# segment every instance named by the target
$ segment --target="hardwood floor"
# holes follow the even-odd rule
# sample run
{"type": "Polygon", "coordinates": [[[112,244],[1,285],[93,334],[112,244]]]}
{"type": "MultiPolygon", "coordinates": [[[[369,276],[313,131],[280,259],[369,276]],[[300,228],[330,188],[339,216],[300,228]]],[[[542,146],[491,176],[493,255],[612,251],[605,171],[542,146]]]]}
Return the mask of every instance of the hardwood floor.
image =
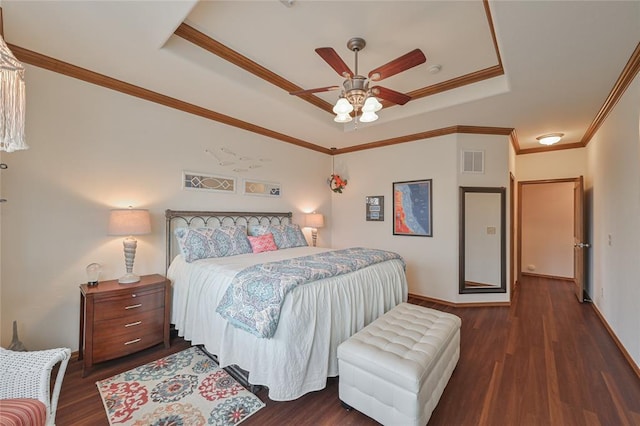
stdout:
{"type": "MultiPolygon", "coordinates": [[[[414,300],[410,302],[453,313],[462,318],[461,358],[430,421],[432,425],[640,425],[640,381],[627,363],[591,307],[577,302],[569,283],[527,276],[517,290],[511,307],[454,308],[414,300]]],[[[86,378],[81,378],[81,364],[75,360],[70,362],[61,393],[57,417],[57,425],[107,425],[106,416],[94,382],[188,347],[189,343],[175,336],[169,351],[159,346],[126,358],[98,365],[86,378]]],[[[340,406],[338,395],[338,379],[329,379],[326,389],[308,394],[293,402],[270,402],[264,389],[257,394],[268,405],[246,421],[242,425],[373,425],[378,423],[356,411],[347,411],[340,406]]]]}

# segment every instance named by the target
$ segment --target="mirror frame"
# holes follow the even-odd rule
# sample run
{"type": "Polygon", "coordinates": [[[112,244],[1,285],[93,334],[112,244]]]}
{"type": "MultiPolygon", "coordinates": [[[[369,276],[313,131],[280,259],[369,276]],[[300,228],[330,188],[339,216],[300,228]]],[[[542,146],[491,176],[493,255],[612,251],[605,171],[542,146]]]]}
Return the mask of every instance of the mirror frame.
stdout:
{"type": "Polygon", "coordinates": [[[506,214],[506,188],[502,187],[460,187],[459,226],[459,294],[482,293],[506,293],[506,214]],[[484,287],[470,288],[465,286],[465,193],[500,193],[500,287],[484,287]]]}

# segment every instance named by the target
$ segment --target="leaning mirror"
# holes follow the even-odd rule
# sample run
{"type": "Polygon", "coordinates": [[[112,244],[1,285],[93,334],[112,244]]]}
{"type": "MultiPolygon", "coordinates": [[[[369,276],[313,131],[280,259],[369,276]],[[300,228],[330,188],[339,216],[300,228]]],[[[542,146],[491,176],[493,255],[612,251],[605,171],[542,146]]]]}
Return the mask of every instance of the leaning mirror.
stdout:
{"type": "Polygon", "coordinates": [[[460,187],[459,274],[459,293],[506,293],[506,228],[505,224],[506,206],[506,188],[490,187],[460,187]]]}

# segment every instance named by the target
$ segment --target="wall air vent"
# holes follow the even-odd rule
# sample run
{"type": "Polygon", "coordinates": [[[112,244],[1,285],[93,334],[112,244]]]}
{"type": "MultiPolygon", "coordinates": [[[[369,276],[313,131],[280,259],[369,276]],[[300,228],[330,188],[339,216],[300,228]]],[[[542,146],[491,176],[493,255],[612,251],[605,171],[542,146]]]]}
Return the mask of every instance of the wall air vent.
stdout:
{"type": "Polygon", "coordinates": [[[484,151],[462,151],[461,160],[461,169],[462,173],[473,173],[484,174],[484,151]]]}

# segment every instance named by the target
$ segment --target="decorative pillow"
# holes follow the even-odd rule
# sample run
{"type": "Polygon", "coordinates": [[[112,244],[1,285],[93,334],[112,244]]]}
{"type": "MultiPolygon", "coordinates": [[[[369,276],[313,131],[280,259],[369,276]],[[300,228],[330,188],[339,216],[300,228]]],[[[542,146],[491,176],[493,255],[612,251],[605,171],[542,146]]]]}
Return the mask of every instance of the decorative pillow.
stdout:
{"type": "Polygon", "coordinates": [[[247,232],[245,226],[223,226],[215,229],[212,238],[212,243],[214,246],[217,257],[223,257],[249,253],[252,253],[252,248],[247,237],[247,232]]]}
{"type": "Polygon", "coordinates": [[[309,246],[298,224],[286,224],[284,225],[269,225],[268,231],[272,233],[276,244],[279,249],[283,249],[296,247],[309,246]]]}
{"type": "Polygon", "coordinates": [[[275,243],[272,232],[258,236],[247,236],[250,243],[254,253],[258,253],[268,251],[274,251],[279,250],[275,243]]]}
{"type": "Polygon", "coordinates": [[[215,230],[211,228],[176,228],[174,231],[180,251],[186,262],[192,262],[196,260],[204,258],[217,257],[215,248],[211,242],[211,238],[215,230]]]}
{"type": "Polygon", "coordinates": [[[248,253],[252,253],[252,249],[246,235],[246,228],[242,226],[224,226],[216,228],[177,228],[174,230],[178,243],[180,251],[186,262],[190,263],[196,260],[207,258],[222,257],[248,253]]]}
{"type": "Polygon", "coordinates": [[[269,229],[270,225],[250,225],[248,229],[248,235],[251,236],[260,236],[270,232],[269,229]]]}

